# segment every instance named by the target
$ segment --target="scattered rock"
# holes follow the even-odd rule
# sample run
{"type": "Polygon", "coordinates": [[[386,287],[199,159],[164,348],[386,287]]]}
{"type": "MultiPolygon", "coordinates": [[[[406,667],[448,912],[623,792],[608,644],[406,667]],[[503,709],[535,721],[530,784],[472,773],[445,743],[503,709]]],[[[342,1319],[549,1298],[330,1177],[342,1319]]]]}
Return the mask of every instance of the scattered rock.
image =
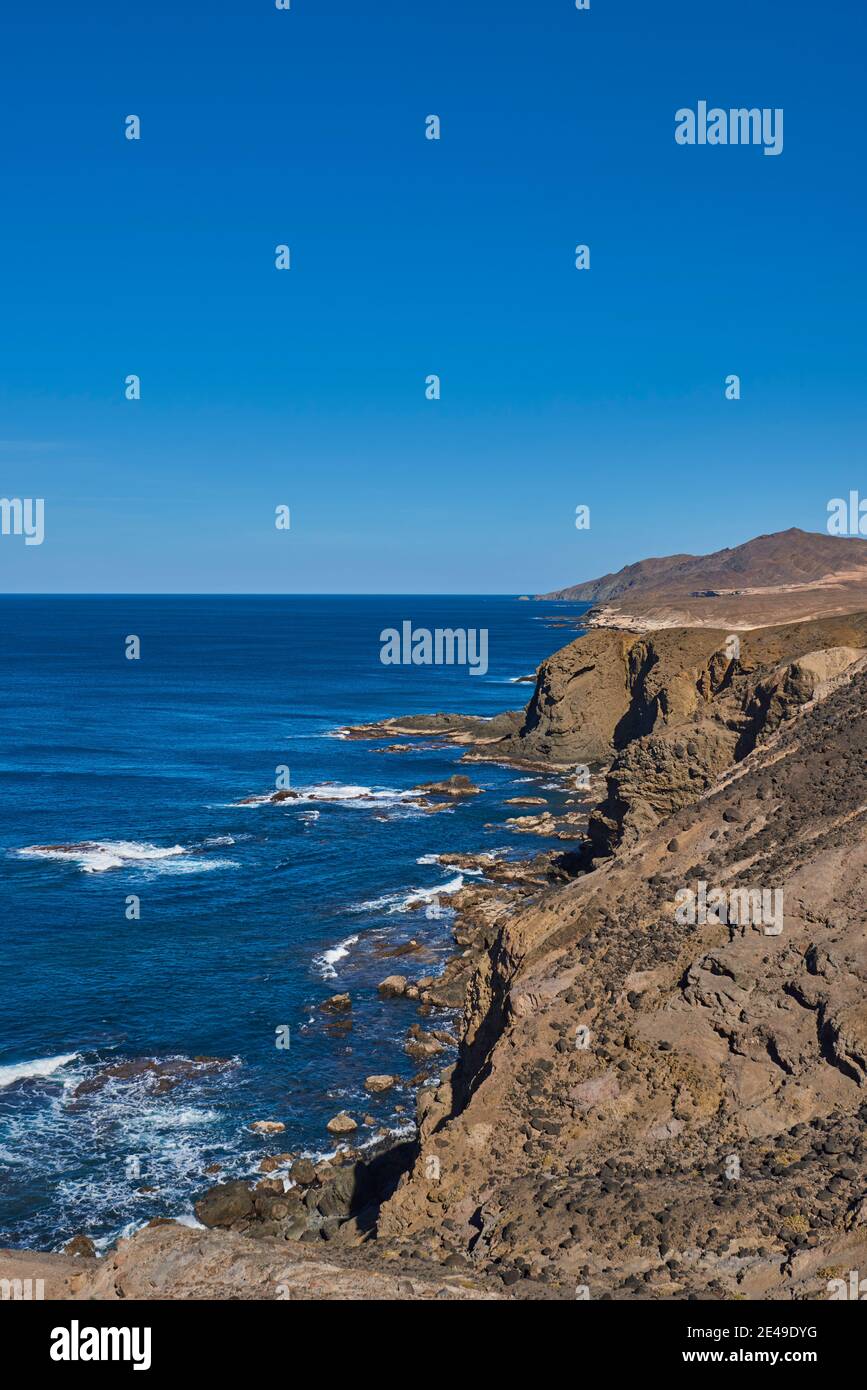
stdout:
{"type": "Polygon", "coordinates": [[[326,1128],[331,1133],[335,1135],[343,1135],[355,1132],[358,1127],[357,1122],[353,1119],[345,1112],[341,1112],[326,1123],[326,1128]]]}
{"type": "Polygon", "coordinates": [[[372,1093],[377,1094],[383,1093],[391,1089],[397,1084],[398,1078],[392,1075],[382,1074],[384,1075],[372,1075],[367,1077],[364,1082],[364,1086],[366,1090],[372,1093]]]}
{"type": "Polygon", "coordinates": [[[211,1188],[195,1203],[194,1210],[200,1222],[207,1227],[229,1228],[252,1217],[254,1206],[254,1199],[249,1187],[244,1181],[231,1181],[211,1188]]]}
{"type": "Polygon", "coordinates": [[[378,986],[378,992],[382,998],[395,998],[400,997],[405,993],[408,983],[407,978],[399,975],[392,975],[383,980],[378,986]]]}
{"type": "Polygon", "coordinates": [[[479,787],[467,776],[460,774],[456,774],[445,780],[423,784],[413,790],[429,795],[443,796],[454,799],[481,794],[483,789],[479,787]]]}
{"type": "Polygon", "coordinates": [[[430,1033],[426,1033],[414,1024],[409,1033],[405,1048],[406,1053],[415,1061],[420,1061],[439,1055],[444,1049],[443,1043],[438,1040],[430,1033]]]}
{"type": "Polygon", "coordinates": [[[305,1187],[312,1185],[317,1179],[316,1168],[312,1160],[305,1158],[300,1158],[293,1163],[289,1175],[292,1181],[297,1185],[305,1187]]]}
{"type": "Polygon", "coordinates": [[[279,1168],[286,1167],[292,1162],[294,1156],[290,1153],[282,1153],[284,1154],[273,1155],[263,1158],[259,1166],[259,1171],[266,1173],[271,1172],[279,1168]]]}
{"type": "Polygon", "coordinates": [[[352,1006],[351,997],[347,992],[340,994],[336,994],[321,1002],[319,1006],[320,1010],[339,1013],[351,1010],[352,1006]]]}

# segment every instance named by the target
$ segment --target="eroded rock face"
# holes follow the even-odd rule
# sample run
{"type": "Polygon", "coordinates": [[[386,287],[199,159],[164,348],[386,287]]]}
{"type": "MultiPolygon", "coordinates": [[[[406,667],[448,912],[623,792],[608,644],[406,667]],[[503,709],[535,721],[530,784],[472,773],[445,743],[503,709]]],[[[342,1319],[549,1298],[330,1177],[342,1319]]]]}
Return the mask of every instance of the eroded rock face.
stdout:
{"type": "Polygon", "coordinates": [[[452,1273],[479,1296],[574,1298],[576,1285],[586,1283],[593,1298],[823,1298],[831,1269],[867,1267],[867,903],[867,678],[859,619],[743,636],[736,659],[711,646],[659,647],[654,640],[621,634],[627,707],[615,725],[609,808],[611,854],[586,874],[550,853],[521,866],[461,855],[489,877],[453,896],[459,953],[440,977],[405,986],[426,1010],[427,1032],[413,1024],[406,1044],[427,1080],[418,1093],[418,1140],[362,1163],[318,1164],[284,1155],[289,1183],[275,1170],[257,1185],[221,1183],[196,1204],[206,1231],[186,1231],[166,1223],[139,1233],[104,1259],[37,1256],[64,1297],[450,1297],[452,1273]],[[701,885],[726,894],[781,892],[779,922],[678,913],[679,895],[701,885]],[[451,1035],[429,1019],[432,1002],[463,1003],[460,1044],[454,1067],[451,1035]]]}
{"type": "MultiPolygon", "coordinates": [[[[542,664],[521,728],[494,743],[478,747],[466,757],[476,761],[492,758],[539,768],[606,765],[606,793],[591,815],[589,827],[594,855],[609,855],[624,837],[629,845],[666,816],[701,797],[732,764],[738,762],[804,705],[822,698],[864,666],[867,655],[867,615],[855,615],[733,633],[713,628],[671,628],[651,633],[597,630],[578,638],[542,664]]],[[[551,834],[558,829],[544,817],[515,819],[512,829],[551,834]]],[[[575,835],[581,835],[584,826],[576,818],[575,835]]]]}
{"type": "MultiPolygon", "coordinates": [[[[639,641],[629,658],[638,675],[631,710],[614,738],[626,741],[615,753],[606,776],[606,795],[590,815],[589,830],[594,854],[609,854],[621,841],[630,846],[665,817],[699,799],[734,763],[738,763],[803,707],[827,694],[864,667],[867,653],[863,647],[831,645],[827,649],[809,650],[791,660],[777,660],[781,651],[800,651],[820,636],[832,643],[839,632],[849,630],[849,622],[770,630],[740,635],[737,657],[716,649],[672,675],[668,669],[673,655],[686,660],[681,644],[659,656],[659,637],[639,641]]],[[[690,633],[691,649],[713,633],[690,633]]],[[[661,634],[665,648],[675,634],[661,634]]]]}
{"type": "Polygon", "coordinates": [[[0,1277],[44,1279],[46,1298],[80,1300],[281,1300],[489,1300],[504,1296],[499,1282],[470,1276],[466,1266],[459,1271],[424,1264],[409,1257],[406,1261],[388,1263],[365,1259],[363,1252],[348,1254],[329,1247],[290,1243],[269,1236],[256,1241],[236,1232],[193,1229],[169,1222],[148,1225],[99,1260],[0,1250],[0,1277]]]}
{"type": "Polygon", "coordinates": [[[778,670],[768,686],[796,711],[692,804],[664,817],[592,872],[503,920],[469,983],[460,1052],[454,1072],[419,1097],[420,1149],[410,1180],[400,1186],[380,1216],[380,1238],[408,1240],[435,1220],[443,1238],[472,1247],[475,1266],[500,1271],[510,1288],[588,1284],[594,1297],[827,1297],[827,1270],[867,1256],[863,1211],[867,1177],[867,909],[861,889],[867,872],[867,676],[860,673],[816,703],[814,680],[852,672],[849,656],[778,670]],[[755,886],[782,890],[782,930],[769,936],[762,921],[677,920],[677,894],[702,881],[728,892],[755,886]]]}
{"type": "MultiPolygon", "coordinates": [[[[554,654],[539,667],[535,688],[520,729],[494,745],[499,755],[531,766],[568,767],[577,763],[590,764],[605,761],[610,755],[615,729],[628,712],[631,699],[628,656],[634,640],[626,633],[603,632],[587,634],[554,654]]],[[[493,748],[484,752],[494,757],[493,748]]]]}

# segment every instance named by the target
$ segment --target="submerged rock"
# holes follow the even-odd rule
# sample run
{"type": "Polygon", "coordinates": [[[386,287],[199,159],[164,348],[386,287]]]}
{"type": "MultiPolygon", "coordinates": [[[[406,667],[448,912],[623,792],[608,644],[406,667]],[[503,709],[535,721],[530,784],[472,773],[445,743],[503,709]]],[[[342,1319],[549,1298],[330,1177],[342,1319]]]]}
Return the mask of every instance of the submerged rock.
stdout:
{"type": "Polygon", "coordinates": [[[162,1061],[154,1059],[138,1059],[109,1065],[93,1076],[84,1080],[77,1085],[72,1093],[74,1100],[99,1092],[111,1083],[131,1083],[143,1079],[150,1094],[160,1095],[167,1094],[181,1084],[221,1070],[233,1065],[231,1059],[201,1056],[193,1058],[173,1058],[162,1061]]]}
{"type": "Polygon", "coordinates": [[[417,1025],[412,1025],[404,1050],[414,1061],[420,1061],[439,1055],[444,1049],[444,1044],[431,1033],[426,1033],[417,1025]]]}
{"type": "Polygon", "coordinates": [[[352,1009],[352,1005],[351,996],[347,993],[335,994],[319,1004],[320,1010],[330,1012],[344,1012],[352,1009]]]}

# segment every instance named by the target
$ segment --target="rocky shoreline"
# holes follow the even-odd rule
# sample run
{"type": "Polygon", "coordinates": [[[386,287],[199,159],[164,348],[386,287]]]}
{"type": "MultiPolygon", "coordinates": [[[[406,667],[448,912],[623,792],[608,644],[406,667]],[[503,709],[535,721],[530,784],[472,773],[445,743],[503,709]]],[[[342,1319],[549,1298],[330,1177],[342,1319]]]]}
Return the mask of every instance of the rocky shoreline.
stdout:
{"type": "MultiPolygon", "coordinates": [[[[202,1231],[156,1221],[104,1257],[15,1255],[50,1275],[63,1297],[221,1297],[284,1297],[359,1297],[422,1298],[822,1298],[835,1272],[867,1259],[867,914],[859,890],[867,864],[867,614],[855,614],[741,633],[679,627],[652,634],[596,629],[543,662],[527,709],[491,722],[451,716],[387,720],[341,733],[392,744],[430,737],[466,748],[461,762],[494,760],[563,774],[581,765],[591,779],[559,819],[533,806],[519,830],[561,835],[564,847],[521,861],[469,854],[441,855],[443,866],[484,875],[452,896],[456,950],[439,977],[384,976],[383,995],[416,999],[421,1017],[406,1039],[419,1063],[415,1137],[383,1140],[362,1154],[344,1144],[328,1164],[276,1153],[264,1159],[260,1181],[219,1183],[196,1203],[202,1231]],[[770,935],[758,919],[685,919],[676,907],[684,891],[703,884],[725,894],[773,886],[786,908],[770,935]],[[246,1269],[247,1293],[234,1280],[239,1260],[246,1269]]],[[[325,1002],[338,1023],[347,995],[325,1002]]],[[[418,793],[449,798],[446,783],[418,793]]],[[[459,773],[451,792],[473,794],[459,773]]],[[[369,1077],[371,1094],[391,1078],[369,1077]]]]}
{"type": "MultiPolygon", "coordinates": [[[[263,1158],[259,1181],[233,1180],[209,1188],[195,1204],[195,1216],[206,1228],[227,1230],[261,1239],[271,1236],[288,1241],[325,1241],[337,1248],[353,1247],[367,1240],[375,1230],[379,1209],[393,1194],[399,1180],[417,1158],[417,1141],[384,1131],[361,1151],[352,1147],[358,1126],[353,1116],[341,1111],[326,1126],[337,1142],[333,1158],[316,1161],[289,1153],[274,1153],[263,1158]]],[[[421,1068],[410,1084],[415,1090],[443,1084],[442,1057],[455,1054],[459,1042],[449,1027],[466,1003],[473,978],[485,953],[490,951],[505,920],[551,887],[569,882],[578,868],[579,855],[547,851],[527,860],[499,859],[489,854],[450,853],[437,856],[444,869],[483,875],[447,899],[455,914],[452,929],[455,947],[441,974],[412,980],[398,972],[384,977],[378,988],[381,998],[415,1000],[422,1022],[409,1026],[404,1050],[421,1068]]],[[[318,1007],[339,1021],[351,1014],[352,1000],[348,992],[328,998],[318,1007]]],[[[364,1087],[372,1094],[386,1093],[397,1083],[397,1077],[387,1074],[367,1077],[364,1087]]],[[[260,1121],[260,1133],[279,1135],[284,1126],[260,1121]]],[[[463,779],[454,779],[461,794],[471,794],[463,779]]],[[[404,956],[414,943],[386,954],[404,956]]]]}

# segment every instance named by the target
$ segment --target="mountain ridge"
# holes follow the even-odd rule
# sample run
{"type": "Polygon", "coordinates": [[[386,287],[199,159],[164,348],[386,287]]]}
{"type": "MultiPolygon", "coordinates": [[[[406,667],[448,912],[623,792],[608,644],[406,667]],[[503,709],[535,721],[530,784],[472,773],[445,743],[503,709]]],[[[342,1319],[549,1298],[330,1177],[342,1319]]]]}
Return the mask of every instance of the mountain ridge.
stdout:
{"type": "Polygon", "coordinates": [[[683,553],[644,559],[600,577],[535,596],[541,601],[590,602],[593,606],[585,619],[589,626],[638,628],[644,630],[673,626],[759,627],[867,609],[867,541],[857,537],[838,537],[793,527],[783,531],[763,534],[736,546],[698,556],[683,553]]]}

